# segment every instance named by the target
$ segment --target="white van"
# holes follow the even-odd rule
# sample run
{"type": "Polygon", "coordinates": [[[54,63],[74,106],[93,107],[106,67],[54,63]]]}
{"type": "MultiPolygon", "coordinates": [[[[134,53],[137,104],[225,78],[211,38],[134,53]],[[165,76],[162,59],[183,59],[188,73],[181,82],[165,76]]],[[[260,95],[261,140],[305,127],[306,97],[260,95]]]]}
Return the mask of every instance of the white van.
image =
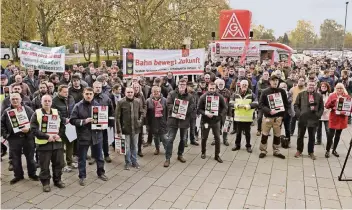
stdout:
{"type": "Polygon", "coordinates": [[[0,49],[1,53],[1,57],[0,57],[1,59],[5,59],[7,60],[12,58],[12,53],[9,47],[7,46],[6,46],[4,42],[1,42],[1,51],[0,49]]]}

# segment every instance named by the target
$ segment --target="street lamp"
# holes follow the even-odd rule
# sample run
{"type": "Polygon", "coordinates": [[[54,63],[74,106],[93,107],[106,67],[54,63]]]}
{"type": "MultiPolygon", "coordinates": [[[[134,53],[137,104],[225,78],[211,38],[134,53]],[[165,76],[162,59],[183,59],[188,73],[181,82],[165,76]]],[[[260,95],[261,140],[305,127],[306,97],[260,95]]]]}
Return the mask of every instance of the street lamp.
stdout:
{"type": "Polygon", "coordinates": [[[342,62],[344,59],[344,53],[345,39],[346,32],[347,18],[348,7],[349,1],[346,1],[346,7],[345,18],[344,33],[343,39],[342,54],[342,62]]]}

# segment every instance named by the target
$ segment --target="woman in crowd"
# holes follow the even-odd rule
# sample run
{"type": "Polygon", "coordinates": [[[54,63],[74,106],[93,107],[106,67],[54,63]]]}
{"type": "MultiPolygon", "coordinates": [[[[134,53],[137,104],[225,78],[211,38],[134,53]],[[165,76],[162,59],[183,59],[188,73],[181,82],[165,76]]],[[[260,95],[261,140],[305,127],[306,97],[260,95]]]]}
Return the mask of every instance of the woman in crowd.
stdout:
{"type": "MultiPolygon", "coordinates": [[[[329,131],[329,127],[328,125],[329,121],[330,109],[328,109],[324,107],[324,111],[319,123],[317,130],[316,139],[317,140],[315,144],[317,145],[321,145],[322,141],[322,130],[323,124],[325,129],[326,135],[327,138],[328,136],[329,131]]],[[[326,104],[327,101],[331,92],[331,90],[330,86],[327,82],[322,82],[320,85],[320,89],[319,87],[318,92],[322,95],[324,104],[326,104]]]]}
{"type": "Polygon", "coordinates": [[[341,134],[343,129],[347,128],[347,125],[348,117],[345,112],[341,111],[337,113],[336,108],[337,110],[337,101],[342,97],[344,97],[350,99],[350,97],[347,92],[343,84],[342,83],[338,83],[335,88],[335,90],[329,97],[325,105],[325,108],[330,109],[331,109],[329,120],[329,134],[327,140],[326,150],[325,157],[328,158],[330,157],[330,149],[333,143],[333,147],[332,153],[335,157],[339,157],[339,155],[336,150],[340,139],[341,134]],[[333,138],[334,138],[334,142],[333,142],[333,138]]]}

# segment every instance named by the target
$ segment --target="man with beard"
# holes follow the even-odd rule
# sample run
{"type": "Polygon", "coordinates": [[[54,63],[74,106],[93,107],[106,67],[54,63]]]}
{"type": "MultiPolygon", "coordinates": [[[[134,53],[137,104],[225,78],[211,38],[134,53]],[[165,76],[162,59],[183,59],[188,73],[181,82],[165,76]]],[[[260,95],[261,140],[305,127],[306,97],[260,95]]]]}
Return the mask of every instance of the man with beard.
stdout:
{"type": "MultiPolygon", "coordinates": [[[[146,100],[142,92],[141,91],[140,84],[139,86],[138,82],[136,82],[132,84],[132,87],[134,91],[134,97],[138,99],[141,104],[143,108],[144,114],[145,116],[146,110],[146,100]]],[[[144,123],[143,121],[142,128],[142,129],[140,133],[139,132],[138,141],[138,156],[142,157],[145,155],[142,152],[142,146],[145,142],[144,143],[143,127],[144,123]]]]}
{"type": "Polygon", "coordinates": [[[24,126],[20,130],[15,132],[15,130],[12,125],[11,118],[17,116],[11,116],[16,114],[10,110],[15,109],[20,110],[18,109],[24,110],[28,119],[30,119],[33,114],[33,111],[30,107],[21,105],[21,96],[17,93],[13,93],[10,97],[11,103],[11,107],[7,108],[2,114],[1,121],[1,136],[8,141],[10,149],[10,154],[12,154],[12,160],[14,174],[14,178],[10,182],[11,185],[16,183],[19,181],[24,179],[24,174],[22,166],[22,151],[26,158],[28,175],[31,180],[36,181],[40,181],[36,173],[36,168],[34,160],[34,139],[29,127],[28,128],[24,126]]]}
{"type": "MultiPolygon", "coordinates": [[[[289,91],[292,96],[292,104],[295,104],[296,99],[299,93],[305,91],[306,89],[305,85],[306,79],[304,78],[306,77],[300,76],[298,80],[298,84],[289,91]]],[[[297,120],[296,115],[292,117],[291,121],[290,130],[291,136],[293,135],[296,127],[296,122],[297,120]]]]}
{"type": "Polygon", "coordinates": [[[42,96],[46,95],[48,91],[48,88],[46,83],[41,83],[39,86],[39,95],[36,96],[32,101],[32,106],[33,110],[35,110],[41,108],[41,100],[42,96]]]}
{"type": "Polygon", "coordinates": [[[201,96],[199,100],[198,108],[198,112],[202,115],[201,123],[202,141],[201,145],[202,149],[202,153],[201,158],[204,159],[206,158],[206,141],[207,141],[210,129],[211,128],[215,138],[215,160],[221,163],[223,162],[219,156],[220,150],[220,124],[222,116],[227,114],[228,108],[222,95],[216,92],[216,87],[215,83],[211,82],[208,87],[208,92],[201,96]],[[213,105],[213,100],[217,100],[218,104],[217,111],[219,113],[215,114],[211,109],[212,103],[213,105]]]}
{"type": "Polygon", "coordinates": [[[204,79],[201,79],[199,82],[199,88],[197,90],[198,98],[200,98],[203,94],[207,92],[207,84],[204,79]]]}
{"type": "MultiPolygon", "coordinates": [[[[220,129],[220,134],[222,133],[223,141],[224,145],[229,146],[228,139],[228,132],[222,132],[222,130],[223,127],[227,118],[231,116],[231,108],[229,105],[231,94],[231,92],[226,88],[225,87],[225,81],[221,79],[217,79],[219,80],[216,80],[217,89],[217,93],[218,93],[224,97],[225,103],[228,108],[229,109],[225,112],[222,112],[221,118],[220,129]]],[[[211,144],[211,145],[215,145],[215,141],[214,140],[211,144]]]]}
{"type": "Polygon", "coordinates": [[[81,81],[78,75],[73,75],[71,80],[72,84],[72,85],[69,89],[69,95],[73,95],[72,96],[74,99],[75,103],[77,103],[83,99],[83,92],[84,88],[82,84],[81,86],[81,81]]]}
{"type": "Polygon", "coordinates": [[[166,160],[163,167],[169,167],[173,149],[173,143],[176,137],[178,129],[180,129],[180,142],[178,148],[178,158],[177,158],[180,162],[185,163],[186,161],[183,156],[185,139],[190,123],[191,112],[194,111],[194,106],[196,106],[192,97],[186,90],[187,84],[185,80],[181,79],[178,85],[178,89],[174,90],[170,92],[167,99],[168,113],[168,117],[167,124],[169,129],[168,132],[168,140],[166,152],[165,151],[166,160]],[[184,105],[188,103],[186,114],[186,116],[180,114],[178,111],[180,104],[184,105]],[[179,103],[175,103],[176,98],[179,103]]]}
{"type": "Polygon", "coordinates": [[[66,126],[69,122],[70,116],[72,111],[75,104],[74,98],[70,95],[68,93],[68,86],[66,85],[60,85],[58,88],[58,94],[57,96],[53,98],[53,103],[52,107],[58,110],[62,119],[61,123],[60,128],[59,134],[62,140],[65,145],[66,151],[66,165],[63,170],[66,172],[71,172],[72,170],[77,168],[77,166],[73,161],[73,157],[74,143],[69,141],[67,137],[65,132],[66,130],[66,126]]]}
{"type": "Polygon", "coordinates": [[[313,80],[307,84],[308,86],[307,91],[304,91],[298,94],[294,106],[296,117],[298,120],[298,126],[299,132],[298,130],[297,147],[297,151],[295,155],[296,158],[300,157],[303,151],[304,145],[304,136],[307,128],[308,130],[309,137],[308,142],[308,153],[312,160],[315,160],[316,158],[314,154],[314,149],[316,128],[318,127],[320,118],[322,115],[324,110],[324,106],[323,99],[321,94],[315,92],[316,84],[313,80]]]}
{"type": "Polygon", "coordinates": [[[282,159],[285,159],[285,156],[280,153],[279,148],[280,144],[281,126],[283,118],[285,114],[290,107],[288,102],[286,92],[282,89],[278,88],[279,78],[275,75],[270,76],[270,87],[263,91],[260,100],[259,105],[263,112],[264,116],[262,135],[261,139],[260,148],[261,154],[260,152],[259,158],[264,158],[267,153],[267,143],[270,130],[273,128],[274,137],[273,140],[273,155],[282,159]]]}
{"type": "MultiPolygon", "coordinates": [[[[20,84],[13,84],[11,87],[11,93],[19,93],[22,99],[22,104],[27,106],[32,107],[31,100],[26,96],[22,94],[22,88],[20,84]]],[[[1,113],[3,113],[5,109],[11,106],[11,104],[10,97],[8,96],[2,101],[1,108],[1,113]]]]}
{"type": "Polygon", "coordinates": [[[96,161],[98,178],[105,182],[109,178],[105,175],[103,153],[102,155],[103,139],[103,130],[93,129],[91,123],[93,122],[92,113],[92,106],[100,106],[100,104],[94,100],[94,93],[93,88],[88,87],[83,90],[83,100],[77,103],[74,108],[71,115],[70,122],[72,125],[76,126],[78,147],[79,161],[78,159],[79,179],[79,183],[82,187],[86,185],[86,163],[87,155],[89,147],[91,147],[93,157],[96,161]]]}
{"type": "Polygon", "coordinates": [[[23,95],[28,97],[31,98],[31,93],[29,87],[26,83],[23,83],[23,79],[21,75],[16,75],[15,78],[15,83],[14,83],[10,86],[12,87],[16,84],[17,84],[21,86],[22,92],[21,92],[23,95]]]}
{"type": "Polygon", "coordinates": [[[240,83],[240,90],[234,94],[231,98],[234,104],[235,113],[234,116],[234,120],[237,125],[237,133],[236,137],[235,146],[232,151],[240,150],[242,133],[244,132],[246,139],[246,148],[248,153],[252,153],[250,141],[251,136],[250,135],[250,131],[251,125],[253,121],[253,117],[254,109],[258,108],[258,104],[255,100],[255,97],[251,90],[248,87],[248,81],[243,79],[240,83]]]}

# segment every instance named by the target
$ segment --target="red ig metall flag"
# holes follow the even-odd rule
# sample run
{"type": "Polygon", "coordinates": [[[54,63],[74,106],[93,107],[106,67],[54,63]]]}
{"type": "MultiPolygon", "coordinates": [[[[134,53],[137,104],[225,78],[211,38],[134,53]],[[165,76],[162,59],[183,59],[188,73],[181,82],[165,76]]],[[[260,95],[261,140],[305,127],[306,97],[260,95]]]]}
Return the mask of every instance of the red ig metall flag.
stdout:
{"type": "Polygon", "coordinates": [[[246,56],[250,42],[249,37],[248,37],[245,42],[245,44],[242,55],[240,60],[240,64],[242,65],[246,64],[245,63],[246,56]]]}

